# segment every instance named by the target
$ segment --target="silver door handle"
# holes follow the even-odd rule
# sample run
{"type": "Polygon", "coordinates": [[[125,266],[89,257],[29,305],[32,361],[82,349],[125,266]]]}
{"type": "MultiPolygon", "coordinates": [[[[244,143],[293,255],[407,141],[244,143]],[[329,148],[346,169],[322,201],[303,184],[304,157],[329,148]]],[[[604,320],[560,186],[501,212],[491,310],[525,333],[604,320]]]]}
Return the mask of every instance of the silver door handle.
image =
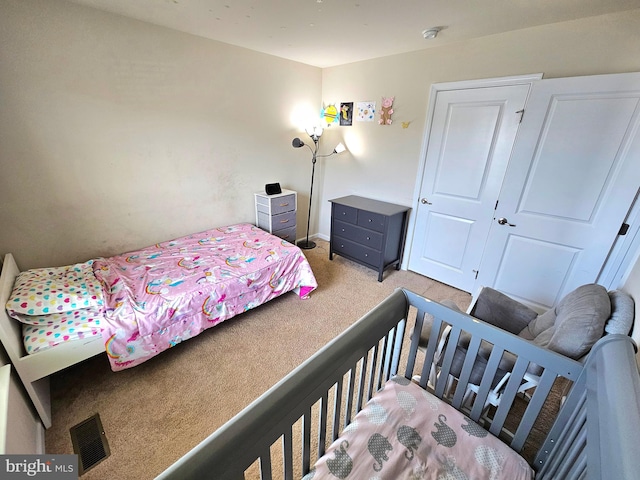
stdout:
{"type": "Polygon", "coordinates": [[[517,225],[509,223],[507,219],[503,217],[502,217],[498,219],[498,223],[501,225],[507,225],[511,227],[515,227],[517,225]]]}
{"type": "Polygon", "coordinates": [[[423,198],[420,200],[422,204],[432,205],[433,204],[426,199],[427,198],[423,198]]]}

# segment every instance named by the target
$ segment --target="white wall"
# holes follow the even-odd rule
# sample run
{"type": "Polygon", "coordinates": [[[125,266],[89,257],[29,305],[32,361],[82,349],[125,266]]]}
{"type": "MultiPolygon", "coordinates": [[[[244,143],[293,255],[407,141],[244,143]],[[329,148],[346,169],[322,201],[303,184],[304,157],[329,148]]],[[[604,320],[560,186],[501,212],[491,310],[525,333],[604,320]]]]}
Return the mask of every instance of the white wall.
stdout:
{"type": "MultiPolygon", "coordinates": [[[[640,348],[640,261],[637,261],[629,273],[621,289],[634,297],[635,303],[635,320],[632,336],[639,348],[640,348]]],[[[638,364],[640,365],[640,351],[637,355],[638,364]]]]}
{"type": "MultiPolygon", "coordinates": [[[[0,254],[12,252],[21,268],[62,265],[98,256],[118,253],[214,227],[244,221],[254,222],[253,192],[263,189],[266,183],[279,182],[285,187],[301,191],[300,205],[305,205],[310,175],[310,161],[291,145],[292,138],[300,134],[292,114],[302,105],[317,111],[321,96],[321,69],[166,29],[62,1],[38,0],[1,0],[0,5],[0,179],[0,254]]],[[[306,224],[306,208],[299,211],[299,224],[306,224]]]]}

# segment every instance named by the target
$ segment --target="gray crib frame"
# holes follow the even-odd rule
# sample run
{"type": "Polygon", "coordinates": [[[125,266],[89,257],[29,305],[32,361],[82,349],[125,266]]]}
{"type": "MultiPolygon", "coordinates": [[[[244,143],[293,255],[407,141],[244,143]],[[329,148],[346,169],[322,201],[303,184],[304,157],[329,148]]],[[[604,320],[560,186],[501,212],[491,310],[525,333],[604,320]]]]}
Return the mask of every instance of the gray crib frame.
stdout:
{"type": "Polygon", "coordinates": [[[159,475],[158,479],[242,479],[247,468],[259,460],[261,479],[273,478],[271,446],[278,443],[282,446],[282,470],[275,473],[277,478],[293,479],[302,477],[331,442],[388,378],[398,373],[408,378],[421,374],[421,385],[460,410],[467,381],[481,340],[488,340],[494,346],[479,391],[467,415],[477,421],[483,421],[483,406],[502,353],[506,350],[517,355],[518,359],[488,429],[517,451],[521,450],[557,376],[568,378],[573,386],[532,465],[539,479],[568,479],[635,478],[640,470],[640,379],[634,356],[634,343],[624,335],[609,335],[598,342],[584,364],[538,347],[516,336],[404,289],[398,289],[386,299],[159,475]],[[515,431],[505,437],[504,424],[529,361],[545,368],[541,378],[515,431]],[[442,356],[441,371],[435,386],[426,386],[439,338],[432,334],[425,352],[418,351],[418,341],[425,313],[433,316],[432,332],[439,332],[443,324],[452,326],[450,340],[442,356]],[[451,397],[443,398],[455,343],[462,330],[473,335],[457,386],[451,397]],[[293,445],[292,425],[302,419],[300,445],[293,445]],[[300,452],[301,471],[294,471],[294,451],[300,452]],[[311,452],[311,434],[318,440],[317,451],[311,452]],[[403,354],[403,345],[409,350],[403,354]]]}

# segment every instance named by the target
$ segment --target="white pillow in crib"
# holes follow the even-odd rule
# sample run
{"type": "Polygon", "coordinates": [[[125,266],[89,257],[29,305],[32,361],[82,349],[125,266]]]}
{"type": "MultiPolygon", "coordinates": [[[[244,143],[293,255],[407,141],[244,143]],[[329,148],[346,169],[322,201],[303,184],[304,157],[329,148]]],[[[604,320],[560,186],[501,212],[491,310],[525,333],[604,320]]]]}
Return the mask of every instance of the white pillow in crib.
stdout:
{"type": "Polygon", "coordinates": [[[9,315],[20,320],[16,315],[27,315],[32,316],[66,312],[77,309],[104,305],[101,287],[94,275],[92,268],[93,260],[87,262],[61,267],[34,269],[22,272],[17,276],[12,293],[6,305],[9,315]]]}
{"type": "Polygon", "coordinates": [[[42,326],[66,323],[79,323],[95,321],[103,318],[104,306],[94,306],[92,307],[78,309],[70,311],[43,315],[26,315],[15,313],[11,316],[24,324],[36,326],[42,326]]]}

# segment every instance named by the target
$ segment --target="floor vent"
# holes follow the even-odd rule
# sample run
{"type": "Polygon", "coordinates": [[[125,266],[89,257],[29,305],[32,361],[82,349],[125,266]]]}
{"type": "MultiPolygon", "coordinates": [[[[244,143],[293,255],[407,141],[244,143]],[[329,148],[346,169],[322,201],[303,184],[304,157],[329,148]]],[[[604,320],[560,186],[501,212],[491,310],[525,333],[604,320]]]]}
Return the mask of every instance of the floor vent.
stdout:
{"type": "Polygon", "coordinates": [[[79,475],[81,475],[101,462],[109,456],[110,452],[105,433],[100,420],[99,413],[72,427],[70,431],[74,452],[79,456],[79,475]]]}

